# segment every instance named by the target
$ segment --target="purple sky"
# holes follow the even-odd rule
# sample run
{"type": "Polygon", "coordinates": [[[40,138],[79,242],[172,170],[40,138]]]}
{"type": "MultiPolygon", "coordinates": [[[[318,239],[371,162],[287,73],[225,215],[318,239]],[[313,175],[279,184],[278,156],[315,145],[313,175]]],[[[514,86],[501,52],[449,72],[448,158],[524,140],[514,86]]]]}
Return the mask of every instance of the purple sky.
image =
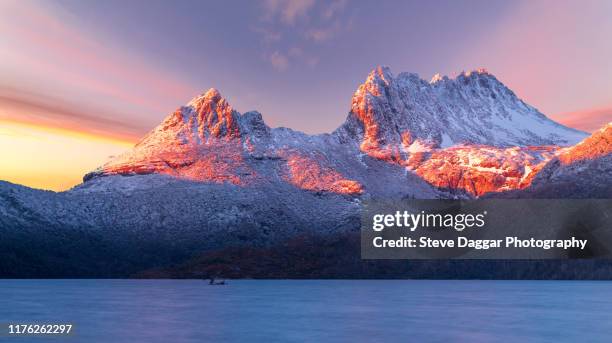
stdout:
{"type": "Polygon", "coordinates": [[[461,71],[485,67],[521,97],[554,119],[585,130],[593,130],[612,119],[612,1],[317,1],[313,0],[227,1],[4,1],[0,5],[0,118],[83,130],[108,135],[138,137],[156,125],[171,111],[209,87],[217,87],[237,111],[259,110],[269,125],[290,127],[311,133],[330,132],[346,118],[352,94],[375,65],[388,65],[395,74],[405,71],[414,72],[429,80],[437,72],[451,76],[461,71]]]}

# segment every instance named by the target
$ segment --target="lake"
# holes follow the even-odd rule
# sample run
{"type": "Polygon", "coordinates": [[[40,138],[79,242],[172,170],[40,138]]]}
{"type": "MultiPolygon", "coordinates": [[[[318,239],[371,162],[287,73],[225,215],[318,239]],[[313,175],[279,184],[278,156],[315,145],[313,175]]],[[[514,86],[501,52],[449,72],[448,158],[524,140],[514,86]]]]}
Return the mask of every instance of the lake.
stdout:
{"type": "Polygon", "coordinates": [[[15,338],[0,337],[3,341],[26,342],[52,341],[61,342],[249,342],[373,342],[490,342],[573,341],[610,342],[612,335],[612,282],[558,281],[446,281],[378,280],[230,280],[226,286],[209,286],[207,282],[198,280],[0,280],[0,322],[5,333],[7,323],[73,323],[75,328],[71,336],[15,338]]]}

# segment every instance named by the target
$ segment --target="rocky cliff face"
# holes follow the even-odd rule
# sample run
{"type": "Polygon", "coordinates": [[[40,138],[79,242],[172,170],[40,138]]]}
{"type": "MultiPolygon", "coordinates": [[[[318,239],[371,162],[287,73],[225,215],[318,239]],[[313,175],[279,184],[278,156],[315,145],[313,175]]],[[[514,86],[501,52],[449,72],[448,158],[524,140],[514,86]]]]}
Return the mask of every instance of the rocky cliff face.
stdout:
{"type": "Polygon", "coordinates": [[[258,113],[253,112],[242,115],[235,111],[216,89],[210,89],[205,93],[193,99],[185,106],[179,108],[164,119],[162,123],[145,136],[132,150],[110,161],[97,171],[85,176],[85,180],[101,175],[165,174],[200,181],[240,184],[247,184],[256,176],[253,170],[244,160],[243,152],[251,142],[267,135],[269,130],[258,113]]]}
{"type": "Polygon", "coordinates": [[[557,148],[552,146],[546,146],[501,148],[478,145],[438,149],[431,151],[426,159],[419,163],[414,162],[416,174],[431,184],[440,187],[455,189],[461,189],[473,195],[480,196],[485,194],[525,188],[529,186],[532,180],[554,155],[557,148]]]}
{"type": "Polygon", "coordinates": [[[489,193],[525,188],[560,146],[574,145],[585,137],[585,133],[565,127],[552,121],[534,108],[525,103],[487,71],[481,69],[462,73],[454,79],[438,75],[428,82],[411,73],[401,73],[395,78],[387,67],[379,67],[372,71],[365,82],[355,93],[347,120],[335,133],[349,141],[357,141],[361,151],[369,156],[404,166],[434,186],[450,189],[460,189],[477,196],[489,193]]]}
{"type": "Polygon", "coordinates": [[[462,73],[454,79],[437,75],[428,82],[411,73],[401,73],[395,78],[387,67],[378,67],[370,73],[364,84],[360,85],[353,97],[351,109],[347,121],[339,130],[349,136],[357,136],[361,141],[361,149],[374,154],[393,155],[427,148],[443,148],[459,144],[478,144],[502,147],[541,145],[573,145],[585,137],[585,133],[565,127],[552,121],[537,110],[522,101],[491,74],[482,69],[462,73]]]}

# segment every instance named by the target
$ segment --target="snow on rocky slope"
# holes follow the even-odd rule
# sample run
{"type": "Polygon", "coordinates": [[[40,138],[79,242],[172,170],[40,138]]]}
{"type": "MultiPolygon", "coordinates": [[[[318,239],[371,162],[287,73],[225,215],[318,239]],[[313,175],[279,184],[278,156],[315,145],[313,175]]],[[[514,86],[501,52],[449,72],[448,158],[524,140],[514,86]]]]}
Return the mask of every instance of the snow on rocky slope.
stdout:
{"type": "Polygon", "coordinates": [[[522,189],[530,185],[533,178],[546,164],[554,155],[556,147],[545,146],[501,148],[479,145],[460,146],[443,149],[435,149],[430,152],[427,158],[420,162],[411,161],[416,173],[431,184],[441,188],[460,189],[477,196],[492,192],[499,192],[517,189],[522,189]]]}
{"type": "Polygon", "coordinates": [[[428,198],[438,197],[445,193],[432,187],[416,175],[407,172],[403,166],[391,165],[373,158],[364,159],[357,146],[342,143],[334,134],[309,135],[286,128],[269,129],[258,112],[237,113],[216,90],[210,89],[171,114],[156,128],[141,140],[133,149],[109,162],[97,170],[85,176],[86,183],[93,178],[112,175],[164,174],[194,181],[217,183],[227,183],[249,187],[257,187],[278,183],[286,183],[303,190],[315,192],[327,192],[358,196],[368,189],[368,193],[383,196],[408,196],[428,198]]]}
{"type": "Polygon", "coordinates": [[[576,145],[559,150],[557,154],[536,174],[528,188],[521,192],[510,192],[507,196],[516,197],[575,198],[612,198],[612,121],[576,145]]]}
{"type": "Polygon", "coordinates": [[[338,131],[350,136],[357,135],[362,138],[361,149],[374,154],[392,155],[421,150],[428,147],[439,148],[459,144],[480,144],[502,147],[538,145],[572,145],[587,137],[585,133],[561,125],[549,119],[533,107],[525,103],[493,76],[483,69],[462,73],[454,79],[437,75],[429,82],[412,73],[401,73],[395,78],[387,67],[378,67],[370,73],[365,83],[360,86],[353,96],[351,110],[346,122],[338,131]]]}
{"type": "Polygon", "coordinates": [[[130,151],[114,159],[85,177],[85,181],[101,176],[159,173],[195,181],[244,185],[260,185],[277,182],[285,182],[304,190],[354,195],[364,194],[386,196],[391,194],[424,198],[456,196],[449,194],[447,190],[465,192],[478,196],[486,193],[525,188],[560,146],[574,144],[586,137],[585,133],[557,124],[521,100],[492,75],[483,70],[463,73],[454,79],[437,76],[428,83],[414,74],[402,73],[395,78],[386,67],[377,67],[355,93],[346,122],[331,134],[310,135],[284,128],[269,129],[258,112],[239,113],[233,109],[217,90],[211,89],[173,112],[130,151]]]}

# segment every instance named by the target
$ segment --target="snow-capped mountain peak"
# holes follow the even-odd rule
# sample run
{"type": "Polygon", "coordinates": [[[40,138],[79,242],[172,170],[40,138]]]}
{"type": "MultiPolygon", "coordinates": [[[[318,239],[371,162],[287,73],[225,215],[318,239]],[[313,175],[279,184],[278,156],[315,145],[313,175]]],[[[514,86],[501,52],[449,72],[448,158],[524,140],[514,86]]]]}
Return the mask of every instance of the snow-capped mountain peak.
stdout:
{"type": "Polygon", "coordinates": [[[258,135],[264,134],[268,129],[261,116],[258,112],[249,112],[242,114],[236,111],[217,89],[211,87],[209,90],[195,97],[184,106],[178,108],[170,114],[154,129],[136,145],[140,147],[147,146],[152,148],[163,149],[169,146],[192,145],[200,145],[219,140],[232,140],[253,134],[258,135]]]}
{"type": "Polygon", "coordinates": [[[383,150],[393,149],[418,141],[423,145],[435,147],[443,147],[460,144],[483,144],[501,147],[539,145],[572,145],[586,137],[585,133],[563,126],[551,120],[534,108],[526,104],[489,72],[484,69],[463,72],[454,79],[436,74],[429,83],[413,73],[401,73],[395,78],[388,67],[377,67],[369,75],[363,84],[359,86],[353,97],[350,113],[342,130],[361,140],[362,151],[379,154],[383,150]]]}
{"type": "Polygon", "coordinates": [[[205,92],[195,97],[190,101],[187,104],[187,106],[190,106],[196,109],[202,106],[203,103],[212,101],[213,102],[217,102],[221,100],[224,100],[219,91],[215,88],[210,88],[205,92]]]}

